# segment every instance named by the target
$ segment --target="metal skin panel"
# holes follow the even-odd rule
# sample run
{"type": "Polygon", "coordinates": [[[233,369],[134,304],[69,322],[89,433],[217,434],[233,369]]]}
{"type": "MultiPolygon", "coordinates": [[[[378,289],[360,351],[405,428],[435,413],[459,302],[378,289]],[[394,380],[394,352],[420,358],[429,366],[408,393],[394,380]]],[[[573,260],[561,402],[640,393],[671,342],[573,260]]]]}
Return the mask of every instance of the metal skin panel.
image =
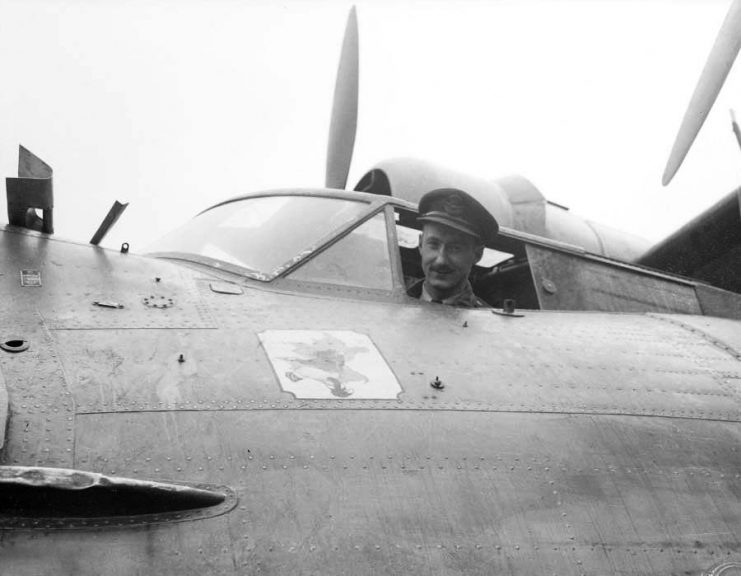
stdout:
{"type": "Polygon", "coordinates": [[[2,233],[2,326],[30,341],[28,351],[12,354],[0,351],[0,367],[9,393],[10,419],[1,465],[65,467],[145,480],[229,486],[238,496],[237,506],[214,517],[115,526],[93,518],[87,529],[78,522],[65,529],[8,521],[0,534],[0,565],[11,574],[272,574],[700,574],[722,561],[741,561],[740,521],[741,351],[737,321],[687,316],[526,311],[520,318],[422,303],[337,287],[326,294],[292,294],[289,283],[270,285],[244,280],[241,295],[213,291],[210,284],[219,278],[168,263],[22,234],[2,233]],[[402,393],[388,400],[302,399],[284,391],[259,335],[267,331],[350,331],[367,336],[398,380],[402,393]],[[165,309],[146,307],[138,298],[156,284],[168,287],[176,305],[165,309]],[[16,269],[41,269],[42,287],[21,287],[16,269]],[[126,299],[124,309],[93,308],[92,299],[126,299]],[[444,388],[429,385],[437,377],[444,388]]]}
{"type": "Polygon", "coordinates": [[[720,319],[682,315],[670,315],[656,314],[655,316],[663,320],[685,328],[691,332],[698,335],[719,349],[724,350],[731,356],[741,361],[741,332],[738,322],[727,319],[720,319]]]}
{"type": "Polygon", "coordinates": [[[87,574],[119,576],[158,574],[193,576],[231,574],[239,574],[234,567],[226,517],[222,517],[197,522],[171,524],[165,529],[154,527],[127,529],[110,528],[51,532],[41,538],[39,533],[20,530],[11,537],[4,535],[0,541],[0,559],[3,571],[14,576],[65,575],[87,574]]]}
{"type": "MultiPolygon", "coordinates": [[[[22,338],[30,343],[25,351],[13,353],[0,349],[0,370],[7,390],[9,405],[5,444],[0,453],[0,465],[18,464],[68,468],[72,466],[74,445],[74,425],[75,405],[69,390],[61,361],[52,337],[40,318],[32,310],[10,309],[4,306],[0,313],[0,342],[5,341],[7,337],[22,338]]],[[[38,288],[21,288],[17,276],[18,290],[38,290],[38,288]]]]}
{"type": "MultiPolygon", "coordinates": [[[[330,317],[327,313],[329,300],[247,290],[244,296],[218,294],[204,288],[205,301],[212,310],[220,309],[218,320],[223,330],[191,331],[177,330],[55,331],[66,369],[79,413],[182,409],[199,410],[310,409],[315,405],[282,391],[257,335],[265,330],[339,330],[362,326],[399,379],[402,390],[399,399],[378,402],[348,399],[343,401],[367,409],[523,410],[536,412],[633,413],[738,420],[740,396],[731,383],[741,377],[738,359],[714,343],[679,326],[649,317],[527,312],[523,318],[506,318],[483,311],[469,311],[425,305],[400,305],[332,300],[330,317]],[[429,385],[438,376],[446,387],[438,393],[429,385]],[[239,361],[225,364],[224,358],[233,358],[239,361]]],[[[336,398],[320,402],[320,406],[338,406],[336,398]]]]}
{"type": "MultiPolygon", "coordinates": [[[[131,567],[134,558],[148,556],[147,573],[178,573],[177,553],[187,554],[185,540],[197,528],[213,542],[210,553],[215,561],[228,559],[217,572],[194,553],[196,565],[218,573],[315,574],[511,574],[698,573],[741,547],[736,528],[741,520],[738,451],[740,429],[737,424],[659,418],[419,411],[408,412],[329,410],[294,412],[265,411],[219,413],[193,412],[88,415],[78,418],[78,467],[158,479],[186,478],[229,484],[239,493],[240,506],[223,519],[134,531],[124,546],[120,530],[98,533],[97,542],[109,550],[111,563],[131,567]],[[170,554],[146,554],[149,539],[170,554]],[[165,460],[161,444],[165,438],[168,449],[165,460]]],[[[77,573],[94,569],[95,556],[78,549],[77,573]]],[[[65,535],[52,533],[46,539],[65,541],[65,535]]],[[[21,543],[33,535],[20,535],[21,543]]]]}
{"type": "Polygon", "coordinates": [[[670,280],[642,274],[634,270],[629,270],[528,244],[527,251],[535,286],[542,309],[559,310],[585,310],[627,312],[650,312],[661,311],[694,314],[702,314],[693,286],[670,280]]]}
{"type": "MultiPolygon", "coordinates": [[[[65,368],[80,412],[174,409],[246,409],[277,405],[294,408],[305,404],[281,390],[257,335],[266,330],[344,330],[361,327],[396,373],[403,391],[398,401],[386,402],[393,409],[422,406],[476,410],[481,408],[625,413],[629,411],[690,416],[710,413],[721,419],[737,419],[737,395],[726,387],[726,379],[739,377],[738,361],[727,351],[679,326],[644,316],[569,315],[562,313],[526,312],[523,318],[500,317],[483,310],[469,311],[426,305],[403,305],[350,301],[248,290],[242,296],[214,293],[206,280],[200,280],[201,296],[222,330],[56,330],[55,335],[65,360],[65,368]],[[434,399],[429,383],[436,375],[447,385],[434,399]],[[675,399],[701,397],[701,403],[686,406],[675,399]],[[239,358],[236,364],[224,364],[224,358],[239,358]]],[[[346,401],[373,408],[378,404],[350,399],[346,401]]]]}
{"type": "Polygon", "coordinates": [[[6,299],[4,304],[8,309],[33,310],[42,317],[49,328],[82,329],[117,328],[204,328],[213,326],[207,310],[200,303],[192,276],[181,269],[152,259],[136,259],[131,255],[69,242],[53,240],[33,232],[11,231],[7,230],[1,235],[0,266],[6,273],[0,276],[0,288],[6,299]],[[40,294],[18,286],[18,274],[21,269],[39,270],[41,275],[40,294]],[[172,305],[167,308],[156,308],[145,304],[145,298],[154,303],[161,301],[172,305]],[[95,302],[119,304],[123,308],[98,307],[95,302]]]}
{"type": "Polygon", "coordinates": [[[5,437],[8,418],[8,397],[7,390],[2,372],[0,369],[0,447],[1,449],[5,441],[5,437]]]}
{"type": "Polygon", "coordinates": [[[710,286],[698,284],[695,288],[697,296],[704,314],[708,316],[716,316],[741,320],[741,297],[736,294],[710,286]]]}

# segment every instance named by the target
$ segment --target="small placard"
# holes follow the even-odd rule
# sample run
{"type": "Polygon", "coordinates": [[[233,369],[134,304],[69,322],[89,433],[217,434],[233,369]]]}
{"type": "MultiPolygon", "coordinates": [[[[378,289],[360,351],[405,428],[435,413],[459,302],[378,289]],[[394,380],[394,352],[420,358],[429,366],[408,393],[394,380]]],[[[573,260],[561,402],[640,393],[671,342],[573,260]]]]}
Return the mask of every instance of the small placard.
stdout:
{"type": "Polygon", "coordinates": [[[26,287],[42,287],[41,279],[41,275],[39,270],[21,270],[21,286],[26,287]]]}

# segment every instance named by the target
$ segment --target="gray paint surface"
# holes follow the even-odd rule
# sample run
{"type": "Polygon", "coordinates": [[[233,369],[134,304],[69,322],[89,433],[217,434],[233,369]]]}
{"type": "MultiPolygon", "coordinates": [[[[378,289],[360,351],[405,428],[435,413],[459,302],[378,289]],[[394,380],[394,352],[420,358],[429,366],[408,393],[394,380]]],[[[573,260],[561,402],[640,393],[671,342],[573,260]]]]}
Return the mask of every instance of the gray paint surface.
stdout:
{"type": "Polygon", "coordinates": [[[92,518],[87,526],[51,527],[31,518],[8,519],[0,534],[0,561],[15,574],[256,574],[607,574],[701,573],[724,560],[739,561],[741,396],[741,341],[738,321],[689,315],[525,310],[522,317],[504,317],[485,310],[454,309],[338,288],[313,295],[291,292],[288,282],[271,287],[245,279],[240,295],[213,291],[211,274],[161,261],[7,231],[1,235],[2,326],[30,342],[27,352],[0,355],[0,366],[10,405],[6,442],[0,454],[0,465],[72,468],[146,480],[229,486],[239,502],[215,517],[161,519],[128,527],[126,519],[92,518]],[[403,391],[393,400],[301,399],[283,391],[257,334],[269,330],[351,330],[368,336],[399,381],[403,391]],[[17,269],[40,269],[42,287],[21,287],[17,269]],[[174,301],[169,308],[152,308],[144,302],[155,295],[174,301]],[[96,299],[121,302],[120,310],[94,306],[96,299]],[[441,391],[429,386],[436,376],[446,385],[441,391]]]}

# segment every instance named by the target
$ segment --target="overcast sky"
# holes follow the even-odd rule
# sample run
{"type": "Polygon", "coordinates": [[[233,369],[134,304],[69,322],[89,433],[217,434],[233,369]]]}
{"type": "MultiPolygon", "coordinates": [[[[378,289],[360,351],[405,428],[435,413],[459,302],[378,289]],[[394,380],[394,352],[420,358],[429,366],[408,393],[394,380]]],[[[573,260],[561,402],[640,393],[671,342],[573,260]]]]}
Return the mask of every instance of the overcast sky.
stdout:
{"type": "MultiPolygon", "coordinates": [[[[660,182],[669,151],[695,84],[730,2],[726,0],[373,1],[357,1],[360,43],[360,115],[350,187],[378,160],[409,155],[487,178],[518,172],[533,182],[546,197],[590,219],[657,241],[741,183],[741,153],[731,131],[728,108],[741,106],[741,71],[734,69],[682,169],[666,189],[660,182]]],[[[250,190],[322,186],[334,80],[346,18],[352,2],[338,0],[281,2],[241,0],[94,1],[90,0],[0,0],[0,174],[16,175],[18,143],[26,146],[54,167],[56,235],[87,242],[114,200],[132,203],[103,245],[115,247],[128,240],[134,252],[215,202],[250,190]]]]}

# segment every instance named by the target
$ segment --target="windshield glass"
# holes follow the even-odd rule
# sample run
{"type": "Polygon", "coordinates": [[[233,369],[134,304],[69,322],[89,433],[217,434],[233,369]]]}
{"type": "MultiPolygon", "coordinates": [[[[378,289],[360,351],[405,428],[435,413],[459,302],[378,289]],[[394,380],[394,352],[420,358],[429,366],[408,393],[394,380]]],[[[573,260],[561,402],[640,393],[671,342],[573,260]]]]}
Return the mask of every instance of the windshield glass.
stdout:
{"type": "Polygon", "coordinates": [[[296,261],[307,251],[322,243],[333,231],[356,218],[369,207],[366,202],[313,196],[269,196],[252,198],[220,205],[201,214],[177,230],[166,236],[150,247],[150,252],[161,253],[190,254],[227,263],[258,272],[270,279],[280,273],[284,265],[296,261]]]}
{"type": "Polygon", "coordinates": [[[292,279],[377,289],[391,290],[393,285],[387,235],[385,213],[381,212],[348,234],[333,245],[298,268],[289,275],[292,279]]]}

